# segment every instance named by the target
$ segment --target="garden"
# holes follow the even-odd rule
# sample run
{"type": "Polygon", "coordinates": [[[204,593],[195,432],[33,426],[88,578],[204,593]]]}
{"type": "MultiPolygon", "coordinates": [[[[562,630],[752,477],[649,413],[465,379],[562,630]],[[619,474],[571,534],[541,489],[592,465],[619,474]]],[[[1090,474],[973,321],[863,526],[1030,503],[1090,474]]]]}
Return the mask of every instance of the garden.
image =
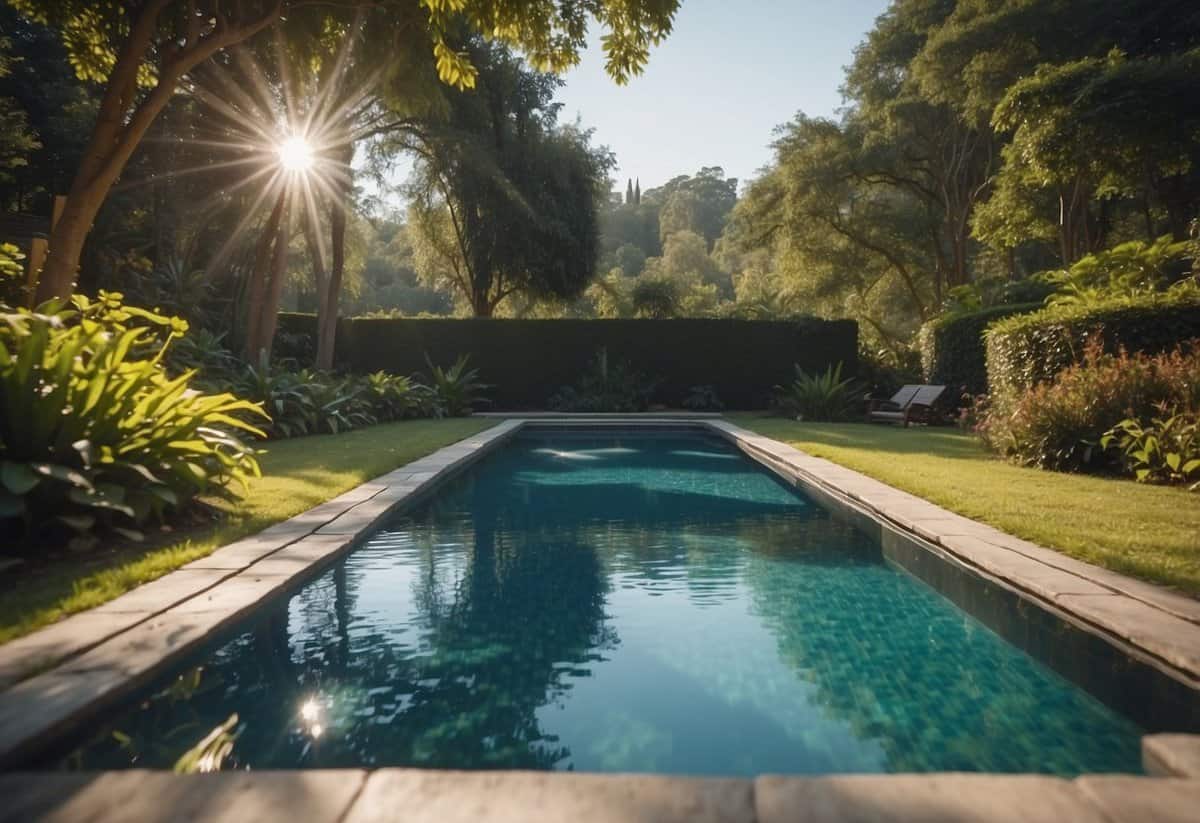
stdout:
{"type": "MultiPolygon", "coordinates": [[[[1118,571],[1200,594],[1200,266],[1195,132],[1165,127],[1195,111],[1096,107],[1112,90],[1190,89],[1196,55],[1190,30],[1169,41],[1102,22],[1074,47],[1043,48],[1044,63],[996,66],[995,84],[951,70],[968,40],[981,60],[999,55],[1016,29],[1033,45],[1053,42],[1058,5],[1023,30],[1015,8],[984,20],[960,3],[928,21],[900,2],[876,22],[850,66],[843,119],[799,117],[780,129],[771,164],[746,184],[713,165],[654,186],[616,179],[617,158],[582,125],[559,122],[561,78],[584,46],[580,27],[542,4],[485,4],[504,26],[446,8],[298,4],[176,19],[150,8],[20,1],[0,11],[1,200],[14,219],[0,224],[0,539],[4,543],[0,640],[12,638],[112,597],[495,422],[473,413],[713,412],[1014,534],[1118,571]],[[866,413],[915,384],[945,387],[916,426],[866,425],[866,413]],[[360,187],[367,179],[391,186],[403,205],[381,205],[360,187]],[[413,164],[406,179],[395,181],[397,158],[413,164]],[[292,46],[285,54],[270,44],[270,30],[292,46]],[[964,162],[937,165],[953,149],[964,162]]],[[[676,4],[646,4],[641,15],[617,14],[599,2],[613,79],[629,81],[670,30],[676,4]]]]}

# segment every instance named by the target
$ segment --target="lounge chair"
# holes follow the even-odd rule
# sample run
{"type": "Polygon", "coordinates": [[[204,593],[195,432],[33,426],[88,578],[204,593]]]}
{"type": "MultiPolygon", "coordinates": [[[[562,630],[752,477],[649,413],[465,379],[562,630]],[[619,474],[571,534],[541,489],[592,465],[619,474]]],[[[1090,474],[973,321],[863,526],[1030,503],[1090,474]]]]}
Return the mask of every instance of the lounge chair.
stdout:
{"type": "Polygon", "coordinates": [[[872,422],[900,423],[906,426],[913,422],[929,424],[935,419],[934,406],[936,402],[944,392],[946,387],[941,385],[904,385],[890,400],[880,401],[873,401],[867,417],[872,422]]]}

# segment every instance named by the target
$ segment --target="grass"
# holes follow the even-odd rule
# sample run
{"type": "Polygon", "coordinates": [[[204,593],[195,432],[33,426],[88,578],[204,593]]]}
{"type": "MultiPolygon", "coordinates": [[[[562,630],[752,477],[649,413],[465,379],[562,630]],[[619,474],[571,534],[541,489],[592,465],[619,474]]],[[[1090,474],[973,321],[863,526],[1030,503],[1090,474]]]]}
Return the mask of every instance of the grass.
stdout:
{"type": "Polygon", "coordinates": [[[263,477],[251,482],[248,493],[236,501],[210,501],[223,514],[215,523],[195,529],[163,546],[125,548],[55,563],[17,575],[0,597],[0,644],[77,612],[97,606],[240,538],[298,514],[361,483],[491,426],[497,421],[465,419],[407,421],[376,426],[339,435],[318,436],[271,442],[262,458],[263,477]]]}
{"type": "Polygon", "coordinates": [[[1182,489],[1144,485],[1127,480],[1043,471],[1010,464],[992,456],[974,436],[957,430],[940,428],[908,428],[881,425],[801,423],[754,414],[729,415],[733,422],[817,456],[861,472],[958,513],[989,524],[1011,534],[1116,571],[1200,595],[1200,496],[1182,489]]]}

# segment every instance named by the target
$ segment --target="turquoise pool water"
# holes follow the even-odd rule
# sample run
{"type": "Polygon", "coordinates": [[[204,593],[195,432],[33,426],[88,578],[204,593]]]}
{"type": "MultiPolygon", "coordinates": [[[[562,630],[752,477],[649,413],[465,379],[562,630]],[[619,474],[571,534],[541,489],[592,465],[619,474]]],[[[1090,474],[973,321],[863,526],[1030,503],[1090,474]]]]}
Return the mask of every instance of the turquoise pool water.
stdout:
{"type": "Polygon", "coordinates": [[[879,547],[721,442],[695,436],[560,435],[521,437],[442,489],[288,598],[276,602],[115,713],[59,763],[69,768],[166,767],[234,712],[239,732],[225,768],[388,766],[562,769],[728,775],[953,770],[1028,771],[1064,774],[1139,770],[1139,728],[1000,638],[912,577],[884,563],[879,547]]]}

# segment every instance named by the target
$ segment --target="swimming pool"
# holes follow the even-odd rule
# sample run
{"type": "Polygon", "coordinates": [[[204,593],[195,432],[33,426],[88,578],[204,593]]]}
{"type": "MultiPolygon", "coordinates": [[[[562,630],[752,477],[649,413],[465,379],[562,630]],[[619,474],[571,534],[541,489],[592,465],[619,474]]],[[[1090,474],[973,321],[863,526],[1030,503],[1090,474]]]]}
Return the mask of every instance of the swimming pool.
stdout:
{"type": "Polygon", "coordinates": [[[572,433],[527,432],[391,520],[372,538],[286,598],[276,600],[125,704],[54,760],[67,768],[166,767],[235,712],[238,734],[226,768],[370,767],[517,768],[719,774],[934,771],[1139,772],[1139,727],[992,632],[923,583],[885,561],[881,547],[723,442],[697,434],[572,433]]]}

